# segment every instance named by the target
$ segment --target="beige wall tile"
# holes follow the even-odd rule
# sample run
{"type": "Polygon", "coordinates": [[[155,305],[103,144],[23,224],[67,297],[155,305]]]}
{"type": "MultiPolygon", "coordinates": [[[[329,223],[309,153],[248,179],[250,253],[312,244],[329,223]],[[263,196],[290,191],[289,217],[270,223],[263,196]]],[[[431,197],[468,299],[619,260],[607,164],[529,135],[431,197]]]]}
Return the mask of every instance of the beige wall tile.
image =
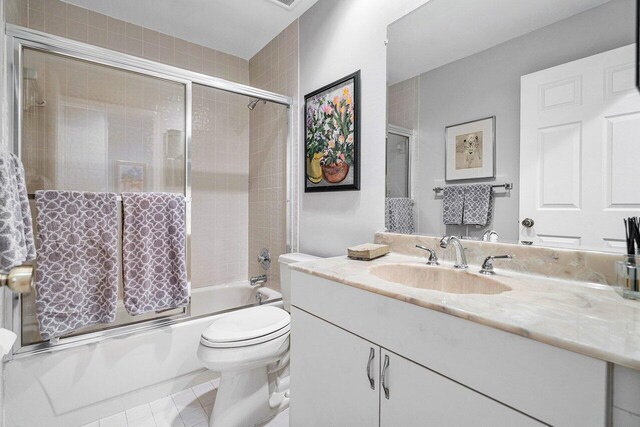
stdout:
{"type": "Polygon", "coordinates": [[[88,13],[87,9],[76,6],[71,4],[67,4],[67,13],[66,17],[67,19],[82,23],[87,24],[88,17],[88,13]]]}
{"type": "MultiPolygon", "coordinates": [[[[263,246],[271,251],[273,263],[269,273],[269,287],[280,290],[278,256],[286,251],[286,156],[288,127],[287,109],[281,106],[259,104],[250,114],[249,195],[249,275],[262,274],[262,269],[257,263],[251,262],[263,246]]],[[[250,85],[291,96],[297,99],[298,22],[295,21],[268,44],[249,61],[249,79],[250,85]]],[[[294,129],[297,129],[297,118],[294,114],[294,129]]],[[[232,72],[239,74],[243,72],[239,69],[233,70],[232,64],[232,72]]],[[[291,139],[297,142],[297,134],[293,134],[291,139]]],[[[293,206],[298,203],[294,199],[293,206]]]]}
{"type": "Polygon", "coordinates": [[[90,26],[106,30],[108,29],[107,24],[107,16],[93,11],[88,11],[87,23],[90,26]]]}

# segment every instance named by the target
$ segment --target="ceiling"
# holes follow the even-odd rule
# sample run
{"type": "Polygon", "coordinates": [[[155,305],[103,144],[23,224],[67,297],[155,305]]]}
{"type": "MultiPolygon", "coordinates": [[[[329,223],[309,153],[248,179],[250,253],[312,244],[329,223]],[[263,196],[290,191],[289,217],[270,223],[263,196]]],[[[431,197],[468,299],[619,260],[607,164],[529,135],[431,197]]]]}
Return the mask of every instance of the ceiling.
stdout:
{"type": "Polygon", "coordinates": [[[69,3],[119,19],[234,55],[248,60],[318,0],[296,0],[290,9],[279,5],[271,0],[109,0],[63,0],[69,3]]]}
{"type": "Polygon", "coordinates": [[[605,3],[610,0],[432,0],[390,25],[388,29],[388,84],[391,85],[484,50],[605,3]]]}

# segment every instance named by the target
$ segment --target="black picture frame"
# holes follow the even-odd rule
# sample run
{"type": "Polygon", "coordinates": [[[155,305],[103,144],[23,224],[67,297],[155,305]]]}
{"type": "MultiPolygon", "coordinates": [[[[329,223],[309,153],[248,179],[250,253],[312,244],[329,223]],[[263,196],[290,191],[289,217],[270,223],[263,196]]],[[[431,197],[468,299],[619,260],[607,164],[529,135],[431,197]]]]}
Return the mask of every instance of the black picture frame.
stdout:
{"type": "MultiPolygon", "coordinates": [[[[360,110],[360,84],[361,70],[355,72],[328,84],[304,96],[304,111],[303,115],[304,125],[304,132],[302,140],[303,148],[305,193],[343,191],[360,191],[360,125],[361,121],[360,110]],[[353,146],[352,165],[348,165],[348,169],[351,169],[351,179],[348,183],[342,184],[340,182],[332,183],[327,180],[325,173],[324,165],[318,183],[312,182],[309,173],[311,161],[308,155],[308,150],[309,118],[311,115],[309,108],[311,102],[316,102],[318,95],[329,93],[351,84],[353,84],[353,93],[351,97],[353,116],[353,146]]],[[[347,171],[344,179],[349,178],[349,171],[347,171]]],[[[319,163],[321,160],[316,159],[319,163]]],[[[316,174],[315,179],[318,179],[316,174]]]]}

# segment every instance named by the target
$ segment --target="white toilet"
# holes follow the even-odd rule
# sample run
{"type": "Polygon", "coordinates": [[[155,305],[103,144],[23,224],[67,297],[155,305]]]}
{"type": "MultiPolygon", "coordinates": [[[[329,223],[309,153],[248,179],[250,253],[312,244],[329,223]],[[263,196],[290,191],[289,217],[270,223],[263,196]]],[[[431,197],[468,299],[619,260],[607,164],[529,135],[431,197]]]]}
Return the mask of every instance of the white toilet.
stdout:
{"type": "Polygon", "coordinates": [[[280,255],[280,277],[284,309],[273,306],[259,306],[241,310],[219,317],[206,328],[202,333],[197,354],[204,366],[213,371],[219,372],[221,377],[214,406],[209,423],[210,427],[245,427],[263,424],[289,405],[288,386],[288,370],[290,315],[290,291],[291,287],[289,265],[294,263],[316,259],[318,257],[297,253],[280,255]]]}

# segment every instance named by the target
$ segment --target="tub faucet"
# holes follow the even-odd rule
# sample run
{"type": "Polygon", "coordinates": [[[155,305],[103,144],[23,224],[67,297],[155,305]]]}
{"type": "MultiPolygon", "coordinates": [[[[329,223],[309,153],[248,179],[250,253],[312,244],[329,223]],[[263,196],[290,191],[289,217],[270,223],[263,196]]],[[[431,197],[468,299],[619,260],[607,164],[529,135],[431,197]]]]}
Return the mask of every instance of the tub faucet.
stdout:
{"type": "Polygon", "coordinates": [[[264,286],[268,279],[266,274],[262,274],[264,275],[254,276],[250,278],[250,285],[253,287],[259,287],[264,286]]]}
{"type": "Polygon", "coordinates": [[[464,247],[460,241],[456,236],[445,236],[441,239],[440,244],[440,248],[447,248],[450,242],[452,243],[455,249],[456,255],[456,263],[454,264],[454,268],[459,269],[464,269],[468,268],[464,247]]]}

